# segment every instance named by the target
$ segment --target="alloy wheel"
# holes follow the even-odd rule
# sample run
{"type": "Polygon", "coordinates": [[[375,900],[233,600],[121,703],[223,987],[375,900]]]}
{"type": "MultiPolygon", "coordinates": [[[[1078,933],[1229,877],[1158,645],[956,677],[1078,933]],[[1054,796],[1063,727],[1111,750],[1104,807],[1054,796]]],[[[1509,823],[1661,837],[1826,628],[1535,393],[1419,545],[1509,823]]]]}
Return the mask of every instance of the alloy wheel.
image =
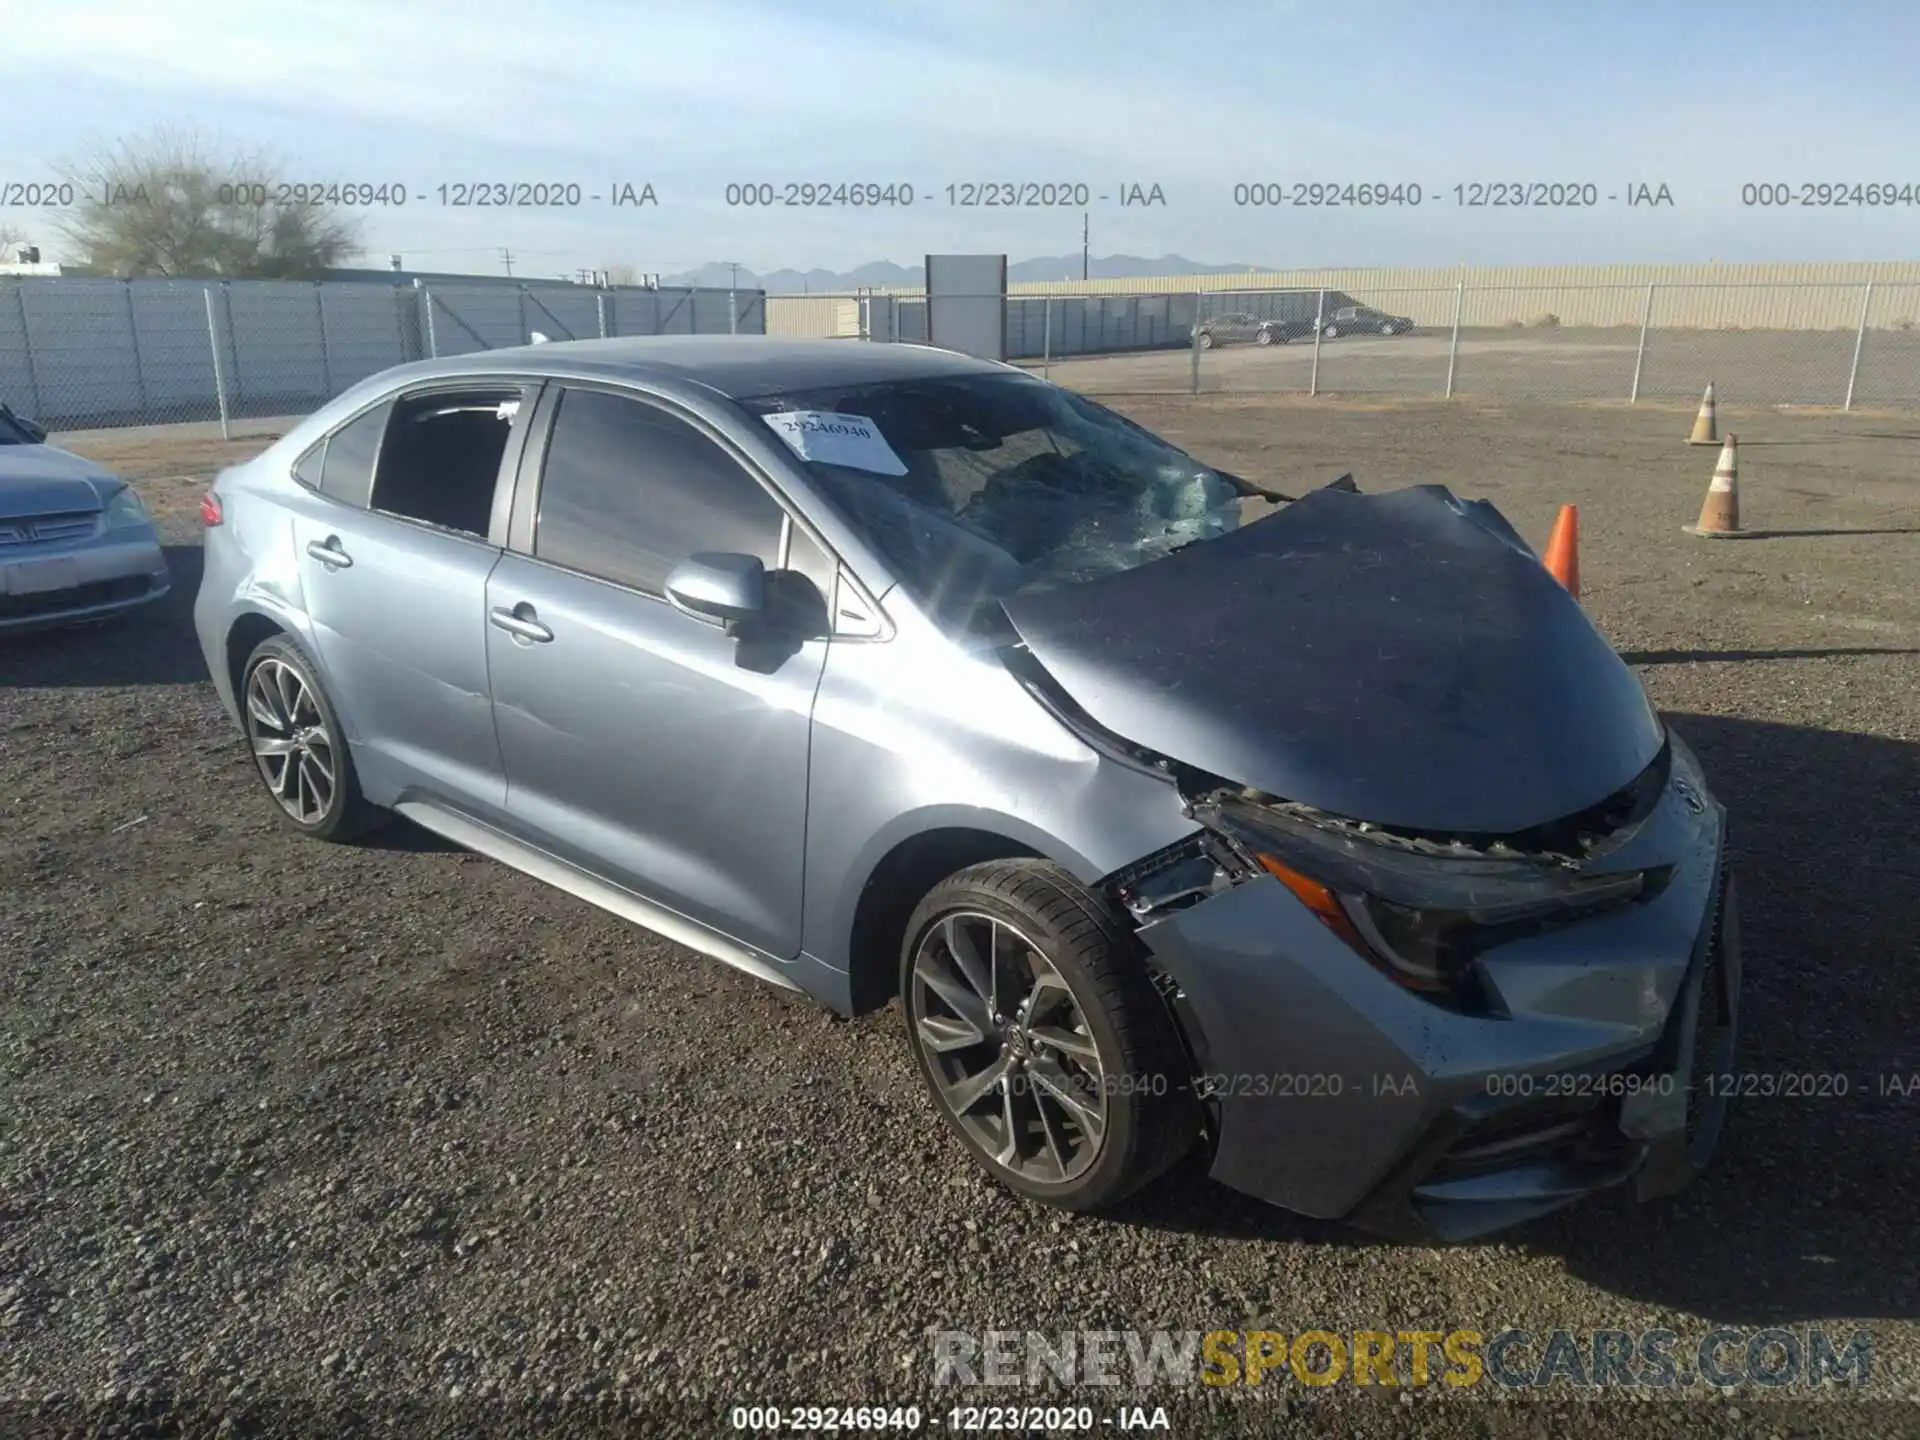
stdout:
{"type": "Polygon", "coordinates": [[[337,767],[335,744],[313,689],[295,668],[272,656],[260,660],[250,674],[245,693],[246,730],[260,771],[280,807],[302,826],[315,826],[325,819],[335,796],[337,767]]]}
{"type": "Polygon", "coordinates": [[[910,1022],[941,1102],[963,1131],[1000,1166],[1027,1180],[1045,1184],[1064,1184],[1087,1172],[1101,1152],[1108,1121],[1106,1067],[1083,1005],[1065,976],[1036,945],[1012,926],[977,912],[953,912],[931,925],[920,943],[911,969],[910,1022]]]}

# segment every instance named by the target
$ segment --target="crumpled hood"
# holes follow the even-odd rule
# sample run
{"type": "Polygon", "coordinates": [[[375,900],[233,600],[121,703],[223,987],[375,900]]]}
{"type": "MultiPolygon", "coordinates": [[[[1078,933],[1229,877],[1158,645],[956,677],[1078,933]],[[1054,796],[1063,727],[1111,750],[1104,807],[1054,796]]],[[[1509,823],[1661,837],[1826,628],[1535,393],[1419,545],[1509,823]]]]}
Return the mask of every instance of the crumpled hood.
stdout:
{"type": "Polygon", "coordinates": [[[1373,495],[1320,490],[1240,529],[1121,574],[1005,600],[1007,616],[1033,655],[1092,720],[1139,745],[1234,782],[1356,819],[1411,829],[1502,834],[1557,820],[1596,804],[1634,779],[1659,754],[1662,728],[1636,677],[1495,509],[1432,485],[1373,495]]]}
{"type": "Polygon", "coordinates": [[[82,457],[49,445],[0,445],[0,520],[42,514],[96,511],[104,507],[104,498],[123,483],[118,478],[82,457]]]}

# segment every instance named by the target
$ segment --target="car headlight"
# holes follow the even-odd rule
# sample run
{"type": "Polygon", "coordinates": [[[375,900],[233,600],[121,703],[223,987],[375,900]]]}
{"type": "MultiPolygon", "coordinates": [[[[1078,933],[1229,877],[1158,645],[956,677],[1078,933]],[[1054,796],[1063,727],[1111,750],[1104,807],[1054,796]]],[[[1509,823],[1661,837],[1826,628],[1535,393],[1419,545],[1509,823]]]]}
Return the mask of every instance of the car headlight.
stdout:
{"type": "Polygon", "coordinates": [[[151,525],[150,517],[142,501],[131,486],[122,486],[107,502],[105,513],[105,527],[110,530],[151,525]]]}
{"type": "Polygon", "coordinates": [[[1623,904],[1643,894],[1654,877],[1642,870],[1591,876],[1566,863],[1517,854],[1510,858],[1462,846],[1416,846],[1320,824],[1252,802],[1224,800],[1195,810],[1235,839],[1265,871],[1279,880],[1350,947],[1401,986],[1436,998],[1457,1000],[1470,988],[1473,957],[1488,945],[1623,904]]]}

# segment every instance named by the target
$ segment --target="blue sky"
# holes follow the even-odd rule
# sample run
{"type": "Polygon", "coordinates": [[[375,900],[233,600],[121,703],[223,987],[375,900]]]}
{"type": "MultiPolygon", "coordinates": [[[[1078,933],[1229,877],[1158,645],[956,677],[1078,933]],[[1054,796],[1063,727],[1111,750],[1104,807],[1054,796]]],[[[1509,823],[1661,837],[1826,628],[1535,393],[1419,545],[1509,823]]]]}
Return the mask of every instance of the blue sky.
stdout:
{"type": "MultiPolygon", "coordinates": [[[[1078,251],[1080,211],[953,209],[943,187],[970,181],[1087,181],[1096,194],[1159,184],[1166,206],[1093,205],[1092,250],[1285,265],[1911,258],[1920,247],[1920,204],[1883,210],[1742,207],[1742,182],[1877,181],[1920,187],[1920,5],[1464,3],[1133,3],[1087,0],[566,0],[338,0],[297,6],[274,0],[0,0],[0,183],[45,180],[58,163],[158,124],[194,128],[216,148],[270,151],[291,179],[404,183],[409,204],[363,212],[373,264],[395,249],[417,267],[498,271],[497,247],[512,247],[521,274],[621,263],[662,272],[725,259],[759,270],[916,260],[929,250],[1007,250],[1014,258],[1078,251]],[[653,184],[658,207],[496,212],[440,207],[435,185],[518,180],[576,182],[590,195],[621,181],[653,184]],[[1671,188],[1673,206],[1560,211],[1461,208],[1453,185],[1506,180],[1594,183],[1603,197],[1642,182],[1671,188]],[[1423,205],[1366,211],[1237,208],[1233,185],[1254,180],[1418,182],[1423,205]],[[750,211],[725,204],[727,182],[813,180],[913,184],[912,208],[750,211]]],[[[10,209],[0,221],[59,248],[47,216],[10,209]]]]}

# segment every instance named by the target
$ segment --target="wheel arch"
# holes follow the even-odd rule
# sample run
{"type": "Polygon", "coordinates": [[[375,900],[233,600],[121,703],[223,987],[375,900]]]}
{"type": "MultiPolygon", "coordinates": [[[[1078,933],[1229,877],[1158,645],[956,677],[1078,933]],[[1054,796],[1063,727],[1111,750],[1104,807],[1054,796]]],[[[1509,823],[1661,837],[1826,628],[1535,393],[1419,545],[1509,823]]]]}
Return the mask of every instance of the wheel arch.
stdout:
{"type": "Polygon", "coordinates": [[[298,612],[282,611],[254,602],[237,611],[228,626],[224,643],[225,676],[233,699],[233,715],[237,722],[242,723],[244,667],[248,658],[261,642],[275,635],[283,635],[296,646],[318,679],[343,733],[342,739],[351,742],[358,733],[353,722],[350,703],[338,693],[324,667],[306,617],[298,612]]]}
{"type": "Polygon", "coordinates": [[[921,899],[943,879],[974,864],[1000,859],[1021,858],[1052,860],[1076,869],[1061,856],[1044,853],[1032,840],[1011,834],[1012,827],[993,829],[980,824],[941,824],[912,833],[894,843],[869,869],[854,907],[846,949],[851,1014],[863,1014],[884,1006],[898,991],[899,956],[908,922],[921,899]]]}
{"type": "Polygon", "coordinates": [[[280,619],[258,610],[247,610],[235,617],[226,634],[225,643],[226,674],[237,706],[245,703],[242,697],[246,661],[262,642],[276,635],[293,635],[280,619]]]}

